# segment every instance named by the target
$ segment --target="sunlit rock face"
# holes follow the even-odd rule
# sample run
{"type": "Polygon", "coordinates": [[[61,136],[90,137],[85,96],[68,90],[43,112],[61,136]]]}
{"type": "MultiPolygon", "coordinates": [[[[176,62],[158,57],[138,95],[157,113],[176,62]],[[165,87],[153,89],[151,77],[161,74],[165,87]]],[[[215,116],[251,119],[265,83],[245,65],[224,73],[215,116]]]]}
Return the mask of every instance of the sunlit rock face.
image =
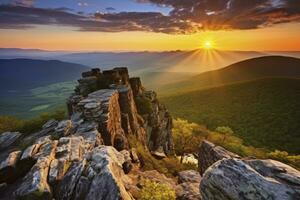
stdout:
{"type": "Polygon", "coordinates": [[[97,122],[105,145],[111,145],[120,150],[128,148],[128,136],[133,135],[151,151],[154,155],[165,156],[173,153],[172,128],[172,119],[164,105],[160,104],[154,91],[146,91],[138,77],[130,78],[128,72],[127,68],[114,68],[114,69],[101,72],[99,69],[92,69],[91,71],[83,73],[78,85],[75,90],[75,94],[70,97],[68,101],[69,112],[70,116],[74,114],[82,116],[83,120],[97,122]]]}

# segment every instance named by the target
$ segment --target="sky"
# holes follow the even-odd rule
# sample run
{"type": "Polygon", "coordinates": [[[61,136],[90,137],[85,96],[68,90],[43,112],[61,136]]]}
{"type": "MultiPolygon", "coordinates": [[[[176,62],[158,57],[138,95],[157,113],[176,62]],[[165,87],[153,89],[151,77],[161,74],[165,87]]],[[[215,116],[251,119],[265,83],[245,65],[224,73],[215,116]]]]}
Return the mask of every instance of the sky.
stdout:
{"type": "Polygon", "coordinates": [[[0,0],[0,48],[22,48],[54,50],[87,51],[143,51],[190,50],[200,48],[207,42],[212,43],[214,49],[226,50],[261,51],[300,51],[300,0],[254,0],[248,1],[240,0],[107,0],[0,0]]]}

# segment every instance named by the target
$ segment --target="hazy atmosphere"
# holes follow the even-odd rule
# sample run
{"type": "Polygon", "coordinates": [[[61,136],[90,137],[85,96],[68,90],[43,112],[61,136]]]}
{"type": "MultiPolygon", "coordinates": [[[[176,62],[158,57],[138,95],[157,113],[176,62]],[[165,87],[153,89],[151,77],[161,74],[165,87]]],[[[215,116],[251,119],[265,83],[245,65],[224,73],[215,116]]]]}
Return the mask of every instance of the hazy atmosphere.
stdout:
{"type": "Polygon", "coordinates": [[[300,0],[51,0],[0,0],[0,200],[230,200],[300,200],[300,4],[300,0]]]}

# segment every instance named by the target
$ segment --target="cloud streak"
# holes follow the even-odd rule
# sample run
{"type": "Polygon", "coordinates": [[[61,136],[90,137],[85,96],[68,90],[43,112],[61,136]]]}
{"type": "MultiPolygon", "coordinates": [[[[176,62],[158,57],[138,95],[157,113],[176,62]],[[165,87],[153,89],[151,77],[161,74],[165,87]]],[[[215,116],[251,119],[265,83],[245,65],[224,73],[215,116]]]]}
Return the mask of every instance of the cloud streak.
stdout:
{"type": "MultiPolygon", "coordinates": [[[[186,34],[195,33],[205,29],[211,30],[230,29],[255,29],[281,23],[296,22],[300,22],[300,4],[299,0],[252,0],[250,1],[240,0],[143,0],[135,0],[139,3],[152,3],[161,6],[167,6],[171,8],[171,12],[167,15],[157,12],[120,12],[96,13],[92,15],[85,15],[71,12],[64,9],[56,9],[34,8],[31,3],[8,5],[0,5],[0,27],[10,29],[21,29],[30,28],[36,25],[56,25],[76,27],[79,31],[95,31],[110,32],[133,31],[138,31],[159,32],[171,34],[186,34]]],[[[29,0],[21,1],[24,2],[30,2],[29,0]]]]}

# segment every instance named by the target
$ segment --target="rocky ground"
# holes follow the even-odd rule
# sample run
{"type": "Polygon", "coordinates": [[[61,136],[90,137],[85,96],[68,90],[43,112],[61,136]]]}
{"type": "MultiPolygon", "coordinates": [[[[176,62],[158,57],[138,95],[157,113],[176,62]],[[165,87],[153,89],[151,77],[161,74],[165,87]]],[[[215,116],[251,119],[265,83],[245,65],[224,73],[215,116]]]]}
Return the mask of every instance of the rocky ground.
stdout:
{"type": "Polygon", "coordinates": [[[166,108],[159,102],[154,91],[146,91],[143,87],[139,78],[129,78],[127,68],[115,68],[115,69],[102,72],[98,69],[83,73],[75,92],[68,100],[69,119],[61,121],[51,120],[44,125],[39,132],[26,135],[15,132],[1,133],[0,138],[0,199],[65,199],[86,199],[97,200],[138,199],[143,186],[142,181],[148,179],[161,184],[166,184],[176,192],[176,198],[180,200],[215,199],[300,199],[300,173],[291,167],[279,162],[271,160],[245,159],[207,141],[203,142],[199,148],[198,157],[199,171],[189,170],[180,172],[177,177],[169,178],[155,170],[147,171],[141,170],[141,160],[136,149],[131,147],[129,140],[133,136],[150,153],[159,159],[174,155],[172,137],[172,119],[166,108]]]}

